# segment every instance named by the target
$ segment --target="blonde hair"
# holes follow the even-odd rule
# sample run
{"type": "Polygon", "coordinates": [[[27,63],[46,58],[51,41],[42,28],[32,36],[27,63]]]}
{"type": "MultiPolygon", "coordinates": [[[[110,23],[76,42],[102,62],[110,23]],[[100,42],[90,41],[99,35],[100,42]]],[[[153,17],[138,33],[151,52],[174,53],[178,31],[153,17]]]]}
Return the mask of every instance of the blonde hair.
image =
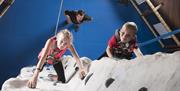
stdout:
{"type": "Polygon", "coordinates": [[[56,38],[59,39],[61,34],[62,34],[64,38],[70,40],[70,43],[74,42],[73,41],[73,36],[71,32],[67,29],[63,29],[62,31],[61,29],[59,33],[57,33],[56,38]]]}
{"type": "Polygon", "coordinates": [[[122,27],[122,28],[126,28],[130,30],[134,31],[134,33],[137,33],[138,29],[136,24],[133,22],[126,22],[122,27]]]}

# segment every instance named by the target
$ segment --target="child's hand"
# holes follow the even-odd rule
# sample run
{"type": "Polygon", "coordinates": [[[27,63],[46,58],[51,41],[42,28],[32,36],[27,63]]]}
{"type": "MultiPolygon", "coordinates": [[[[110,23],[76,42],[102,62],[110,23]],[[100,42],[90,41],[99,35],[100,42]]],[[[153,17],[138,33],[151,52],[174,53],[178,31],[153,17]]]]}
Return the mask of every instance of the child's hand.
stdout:
{"type": "Polygon", "coordinates": [[[37,81],[37,77],[33,77],[27,82],[27,86],[30,88],[36,88],[37,81]]]}
{"type": "Polygon", "coordinates": [[[79,70],[79,76],[81,80],[82,78],[82,81],[85,77],[87,73],[84,68],[83,68],[79,70]]]}

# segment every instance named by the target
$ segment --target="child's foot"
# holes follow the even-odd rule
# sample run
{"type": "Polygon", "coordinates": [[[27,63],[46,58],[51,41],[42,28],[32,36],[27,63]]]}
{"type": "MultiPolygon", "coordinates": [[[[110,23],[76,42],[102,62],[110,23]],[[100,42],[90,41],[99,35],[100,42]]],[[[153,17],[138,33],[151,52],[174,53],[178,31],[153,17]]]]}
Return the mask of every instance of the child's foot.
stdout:
{"type": "Polygon", "coordinates": [[[92,21],[92,17],[91,17],[87,15],[85,15],[83,19],[85,21],[92,21]]]}
{"type": "Polygon", "coordinates": [[[52,84],[55,86],[58,84],[56,83],[63,83],[60,81],[56,81],[52,84]]]}

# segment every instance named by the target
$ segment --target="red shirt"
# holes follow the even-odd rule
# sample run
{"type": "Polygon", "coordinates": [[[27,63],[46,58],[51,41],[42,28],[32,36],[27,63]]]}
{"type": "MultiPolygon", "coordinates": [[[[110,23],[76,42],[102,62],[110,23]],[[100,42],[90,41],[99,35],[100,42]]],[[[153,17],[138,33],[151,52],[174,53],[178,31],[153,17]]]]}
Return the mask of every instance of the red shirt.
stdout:
{"type": "Polygon", "coordinates": [[[116,37],[115,36],[114,34],[108,42],[108,46],[109,44],[110,49],[112,49],[112,54],[115,54],[113,53],[117,54],[118,52],[119,55],[126,56],[130,56],[130,54],[134,51],[132,50],[139,48],[137,46],[136,39],[129,41],[131,42],[126,43],[120,42],[122,41],[117,41],[116,37]]]}
{"type": "MultiPolygon", "coordinates": [[[[48,64],[53,64],[53,61],[54,60],[58,59],[60,59],[66,51],[68,49],[66,48],[62,50],[59,49],[56,45],[57,42],[55,37],[54,37],[52,38],[51,39],[51,40],[54,46],[52,46],[52,49],[51,47],[48,53],[47,58],[50,56],[54,58],[53,59],[52,61],[52,59],[47,59],[48,64]],[[53,49],[53,47],[54,47],[54,48],[53,49]]],[[[42,55],[42,51],[44,51],[44,47],[39,54],[38,57],[39,60],[41,56],[42,55]]]]}

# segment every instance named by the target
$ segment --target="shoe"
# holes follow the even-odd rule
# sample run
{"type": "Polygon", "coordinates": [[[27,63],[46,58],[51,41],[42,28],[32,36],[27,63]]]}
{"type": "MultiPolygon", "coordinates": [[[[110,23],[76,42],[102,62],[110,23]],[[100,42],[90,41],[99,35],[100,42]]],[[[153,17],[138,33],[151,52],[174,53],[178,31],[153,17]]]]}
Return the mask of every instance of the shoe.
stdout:
{"type": "Polygon", "coordinates": [[[56,81],[52,84],[55,86],[59,83],[63,83],[60,81],[56,81]]]}
{"type": "Polygon", "coordinates": [[[74,25],[74,28],[75,32],[78,32],[79,29],[79,25],[74,25]]]}
{"type": "Polygon", "coordinates": [[[92,21],[92,17],[88,16],[89,15],[84,15],[83,21],[92,21]]]}

